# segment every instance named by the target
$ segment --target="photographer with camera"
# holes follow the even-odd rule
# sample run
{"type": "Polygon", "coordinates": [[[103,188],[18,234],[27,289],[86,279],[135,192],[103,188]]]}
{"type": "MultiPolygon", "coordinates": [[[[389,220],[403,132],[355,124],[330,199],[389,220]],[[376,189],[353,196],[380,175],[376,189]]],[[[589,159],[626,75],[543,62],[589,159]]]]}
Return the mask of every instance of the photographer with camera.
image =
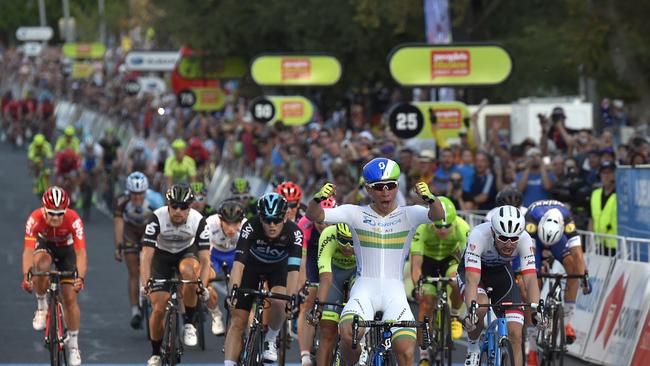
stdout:
{"type": "Polygon", "coordinates": [[[554,152],[558,150],[569,156],[572,156],[575,140],[566,128],[565,124],[566,116],[562,107],[554,107],[549,120],[544,114],[537,114],[542,128],[542,135],[540,141],[540,146],[543,156],[549,155],[550,152],[554,152]]]}
{"type": "Polygon", "coordinates": [[[577,162],[574,158],[568,158],[564,161],[563,170],[563,175],[559,179],[551,191],[551,195],[553,199],[566,203],[570,206],[572,215],[577,227],[582,228],[587,227],[589,218],[589,198],[591,194],[591,187],[585,181],[577,162]]]}
{"type": "Polygon", "coordinates": [[[531,146],[526,152],[525,169],[516,175],[516,187],[523,195],[523,205],[528,206],[534,202],[540,200],[550,199],[550,191],[557,180],[555,174],[549,170],[548,166],[543,163],[540,149],[531,146]]]}

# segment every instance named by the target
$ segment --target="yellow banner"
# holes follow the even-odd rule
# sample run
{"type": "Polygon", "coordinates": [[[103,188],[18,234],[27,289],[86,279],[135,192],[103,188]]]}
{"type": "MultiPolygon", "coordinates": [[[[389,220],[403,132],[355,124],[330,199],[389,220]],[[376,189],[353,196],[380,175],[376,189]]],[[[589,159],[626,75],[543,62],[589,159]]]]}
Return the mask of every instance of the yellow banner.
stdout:
{"type": "Polygon", "coordinates": [[[222,89],[218,88],[198,87],[194,87],[190,89],[194,94],[196,98],[196,103],[191,107],[196,111],[215,111],[220,110],[224,107],[225,101],[225,95],[222,89]]]}
{"type": "Polygon", "coordinates": [[[392,77],[400,84],[404,86],[477,86],[497,85],[505,81],[509,76],[512,70],[512,60],[508,52],[500,46],[492,45],[469,45],[465,46],[443,45],[400,45],[394,49],[389,57],[389,67],[392,77]]]}
{"type": "Polygon", "coordinates": [[[280,120],[286,125],[303,125],[309,122],[313,116],[314,108],[312,103],[307,98],[300,96],[270,96],[266,98],[271,101],[275,108],[275,116],[271,123],[280,120]]]}
{"type": "Polygon", "coordinates": [[[93,68],[91,64],[86,62],[73,62],[71,75],[73,79],[83,79],[87,78],[91,76],[93,71],[93,68]]]}
{"type": "Polygon", "coordinates": [[[79,59],[98,59],[102,58],[104,54],[106,49],[105,45],[98,43],[65,43],[63,47],[63,53],[65,57],[79,59]]]}
{"type": "Polygon", "coordinates": [[[294,85],[299,86],[318,85],[323,86],[336,84],[341,76],[342,71],[340,62],[335,57],[323,55],[297,55],[271,55],[259,56],[252,62],[251,69],[251,74],[255,82],[259,85],[294,85]]]}
{"type": "Polygon", "coordinates": [[[425,123],[423,129],[415,138],[435,138],[437,146],[445,147],[452,143],[459,142],[459,132],[468,132],[464,124],[463,120],[471,115],[465,103],[459,102],[412,102],[411,104],[418,108],[424,116],[425,123]],[[430,110],[432,110],[436,117],[436,122],[435,127],[431,122],[431,114],[430,110]]]}

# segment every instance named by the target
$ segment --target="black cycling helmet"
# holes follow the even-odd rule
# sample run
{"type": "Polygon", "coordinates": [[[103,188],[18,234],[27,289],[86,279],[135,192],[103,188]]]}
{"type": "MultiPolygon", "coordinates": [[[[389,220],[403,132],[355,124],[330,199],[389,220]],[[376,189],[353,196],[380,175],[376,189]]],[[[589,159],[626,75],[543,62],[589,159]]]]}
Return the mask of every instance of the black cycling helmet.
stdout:
{"type": "Polygon", "coordinates": [[[523,201],[523,196],[520,191],[513,187],[506,187],[497,194],[496,199],[496,205],[499,206],[510,205],[518,208],[522,205],[523,201]]]}
{"type": "Polygon", "coordinates": [[[190,186],[186,184],[176,184],[167,190],[166,194],[166,198],[169,204],[178,204],[187,205],[191,204],[194,200],[195,196],[190,186]]]}
{"type": "Polygon", "coordinates": [[[244,217],[245,213],[245,207],[240,203],[236,201],[224,201],[218,209],[218,214],[221,220],[230,223],[238,223],[242,221],[244,217]]]}
{"type": "Polygon", "coordinates": [[[270,221],[283,220],[287,212],[288,208],[288,203],[286,199],[280,194],[273,192],[274,193],[269,193],[260,198],[257,205],[260,218],[264,221],[270,221]]]}

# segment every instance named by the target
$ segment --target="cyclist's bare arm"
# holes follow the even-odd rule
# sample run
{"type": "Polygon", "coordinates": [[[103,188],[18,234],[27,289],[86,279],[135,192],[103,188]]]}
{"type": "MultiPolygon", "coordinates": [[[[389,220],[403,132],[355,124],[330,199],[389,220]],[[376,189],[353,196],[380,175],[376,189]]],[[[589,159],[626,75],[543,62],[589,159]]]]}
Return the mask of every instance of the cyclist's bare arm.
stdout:
{"type": "Polygon", "coordinates": [[[140,278],[142,284],[146,284],[150,276],[151,265],[153,254],[155,250],[154,247],[147,246],[143,246],[142,250],[140,270],[140,278]]]}
{"type": "Polygon", "coordinates": [[[475,272],[466,270],[465,275],[465,284],[464,293],[465,301],[468,307],[471,305],[472,301],[478,301],[478,287],[481,277],[480,272],[475,272]]]}
{"type": "Polygon", "coordinates": [[[300,287],[298,283],[299,271],[297,270],[292,270],[294,271],[289,271],[287,275],[287,294],[290,295],[297,294],[298,292],[299,287],[300,287]]]}
{"type": "Polygon", "coordinates": [[[310,200],[305,213],[306,217],[310,220],[314,222],[319,223],[323,222],[325,214],[324,215],[324,210],[320,205],[320,203],[319,203],[314,200],[310,200]]]}
{"type": "Polygon", "coordinates": [[[27,274],[33,266],[33,264],[34,248],[29,247],[25,247],[23,253],[23,257],[22,264],[23,274],[27,274]]]}
{"type": "Polygon", "coordinates": [[[411,277],[414,284],[415,285],[417,285],[418,281],[419,281],[422,275],[422,270],[423,256],[419,254],[413,254],[412,252],[411,259],[411,277]]]}
{"type": "Polygon", "coordinates": [[[210,270],[210,250],[199,250],[200,273],[200,278],[205,288],[208,288],[209,284],[210,270]]]}
{"type": "Polygon", "coordinates": [[[87,271],[87,256],[86,249],[84,248],[80,248],[75,250],[76,256],[76,261],[78,276],[81,278],[85,278],[87,271]]]}
{"type": "Polygon", "coordinates": [[[319,282],[317,298],[321,301],[326,301],[332,282],[333,277],[332,272],[323,272],[319,274],[319,282]]]}
{"type": "Polygon", "coordinates": [[[116,251],[122,249],[119,247],[123,238],[124,226],[124,221],[122,217],[114,217],[114,239],[115,247],[116,251]]]}
{"type": "Polygon", "coordinates": [[[527,272],[522,274],[522,278],[526,289],[529,301],[533,303],[539,303],[540,296],[540,292],[536,272],[527,272]]]}
{"type": "Polygon", "coordinates": [[[230,284],[231,288],[236,287],[234,286],[240,287],[242,277],[245,266],[242,262],[235,260],[232,267],[230,275],[230,284]]]}

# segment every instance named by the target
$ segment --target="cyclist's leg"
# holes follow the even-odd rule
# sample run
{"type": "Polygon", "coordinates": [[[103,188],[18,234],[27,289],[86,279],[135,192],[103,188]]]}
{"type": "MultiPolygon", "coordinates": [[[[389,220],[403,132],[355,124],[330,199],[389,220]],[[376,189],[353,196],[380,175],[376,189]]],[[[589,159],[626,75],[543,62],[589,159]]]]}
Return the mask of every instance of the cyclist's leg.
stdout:
{"type": "MultiPolygon", "coordinates": [[[[152,349],[152,355],[160,355],[160,348],[162,343],[165,311],[166,311],[166,304],[170,296],[170,284],[153,284],[150,290],[151,313],[149,322],[150,338],[152,349]]],[[[176,255],[171,253],[156,249],[153,255],[151,267],[151,277],[155,279],[172,279],[174,272],[174,268],[178,260],[176,255]]]]}
{"type": "Polygon", "coordinates": [[[141,316],[141,311],[139,307],[139,262],[140,246],[127,239],[124,242],[124,247],[123,251],[124,255],[124,261],[127,267],[128,279],[128,293],[132,316],[131,323],[132,327],[137,328],[140,326],[141,316]]]}
{"type": "MultiPolygon", "coordinates": [[[[356,349],[352,349],[352,323],[354,315],[358,315],[360,320],[373,320],[375,312],[375,307],[372,301],[375,296],[383,291],[381,288],[377,288],[375,279],[369,278],[357,278],[351,290],[350,297],[341,314],[341,318],[339,324],[340,344],[341,355],[346,364],[352,365],[358,362],[361,352],[361,347],[358,345],[356,349]]],[[[366,329],[360,328],[355,337],[359,340],[363,335],[366,329]]]]}
{"type": "Polygon", "coordinates": [[[324,318],[319,322],[320,334],[319,338],[320,342],[317,352],[316,365],[331,365],[333,361],[332,358],[338,331],[338,325],[336,321],[326,320],[324,318]]]}
{"type": "MultiPolygon", "coordinates": [[[[306,271],[307,279],[311,284],[308,295],[305,301],[301,304],[299,316],[297,320],[298,334],[298,338],[301,354],[301,358],[307,357],[309,361],[309,355],[312,347],[315,334],[315,328],[305,320],[306,314],[313,306],[316,295],[319,278],[317,260],[316,248],[307,248],[307,254],[306,271]]],[[[304,364],[307,362],[301,362],[304,364]]]]}
{"type": "MultiPolygon", "coordinates": [[[[414,320],[414,318],[404,291],[403,282],[398,280],[383,280],[382,285],[382,309],[384,313],[382,320],[409,321],[414,320]]],[[[415,347],[417,338],[415,329],[411,328],[392,328],[392,344],[393,352],[397,361],[400,366],[413,365],[415,347]]]]}
{"type": "MultiPolygon", "coordinates": [[[[37,272],[49,271],[51,267],[52,263],[52,258],[50,254],[46,248],[45,250],[45,244],[39,243],[36,248],[33,255],[34,270],[37,272]]],[[[46,277],[40,276],[36,276],[32,278],[34,289],[37,296],[45,296],[45,294],[49,284],[49,279],[46,277]]]]}
{"type": "MultiPolygon", "coordinates": [[[[335,347],[336,339],[338,331],[338,324],[341,311],[341,307],[327,306],[323,307],[323,312],[319,326],[320,328],[319,347],[317,351],[316,365],[331,365],[332,361],[333,351],[335,347]]],[[[332,282],[325,301],[331,303],[336,303],[343,304],[345,301],[345,283],[355,276],[356,268],[346,270],[333,266],[332,269],[332,282]]]]}
{"type": "MultiPolygon", "coordinates": [[[[197,292],[198,286],[195,284],[186,284],[182,286],[182,295],[185,308],[184,323],[187,324],[193,323],[198,299],[197,292]]],[[[198,260],[194,255],[194,253],[188,254],[186,253],[180,261],[178,266],[181,279],[188,280],[196,280],[199,276],[200,265],[198,260]]]]}
{"type": "MultiPolygon", "coordinates": [[[[229,327],[226,336],[224,348],[225,348],[225,359],[224,363],[226,366],[233,365],[237,362],[241,352],[243,335],[247,324],[251,308],[254,300],[254,296],[242,296],[240,293],[236,298],[235,308],[230,313],[230,318],[229,327]]],[[[240,288],[257,289],[259,278],[258,268],[250,265],[243,271],[240,288]]]]}
{"type": "MultiPolygon", "coordinates": [[[[266,336],[266,341],[268,342],[275,341],[282,325],[286,320],[286,302],[282,300],[270,299],[270,307],[268,312],[269,316],[268,325],[268,330],[266,336]]],[[[275,264],[266,275],[268,286],[272,292],[283,294],[287,293],[287,268],[282,268],[275,264]]]]}

